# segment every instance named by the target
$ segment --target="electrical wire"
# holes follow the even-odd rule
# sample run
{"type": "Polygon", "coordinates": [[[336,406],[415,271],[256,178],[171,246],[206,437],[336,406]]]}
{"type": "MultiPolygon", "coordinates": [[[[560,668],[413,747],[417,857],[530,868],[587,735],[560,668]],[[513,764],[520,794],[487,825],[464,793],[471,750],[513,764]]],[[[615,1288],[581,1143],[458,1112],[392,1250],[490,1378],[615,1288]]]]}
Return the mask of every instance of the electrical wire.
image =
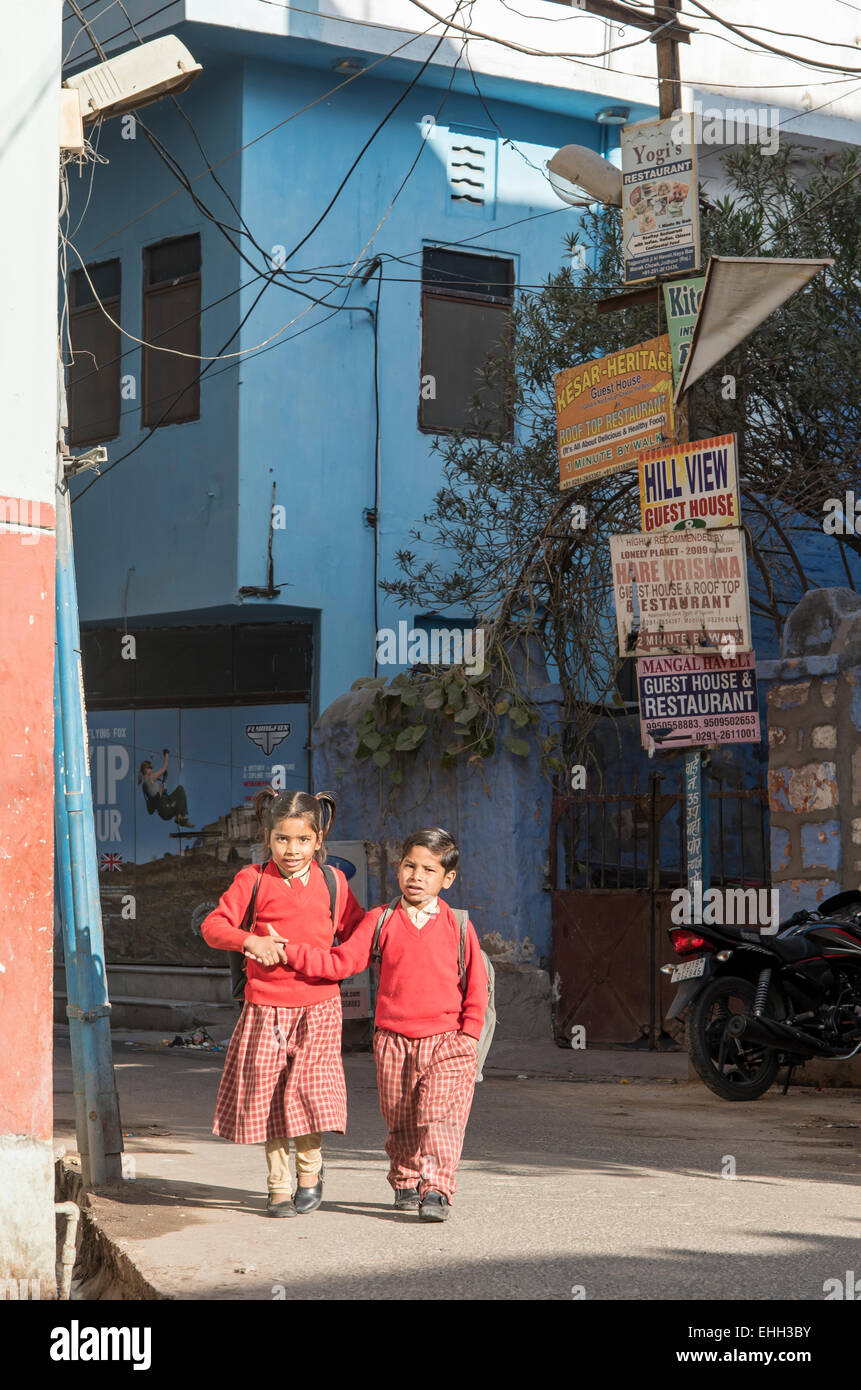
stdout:
{"type": "MultiPolygon", "coordinates": [[[[752,37],[742,29],[722,18],[702,3],[702,0],[688,0],[694,7],[722,26],[741,38],[746,39],[757,47],[805,66],[820,70],[836,71],[855,75],[861,73],[861,68],[849,68],[844,66],[806,58],[752,37]]],[[[420,0],[410,0],[410,3],[418,4],[420,0]]]]}
{"type": "MultiPolygon", "coordinates": [[[[209,366],[216,361],[241,356],[259,355],[260,351],[266,350],[267,345],[280,346],[280,342],[274,342],[273,340],[280,337],[287,327],[291,326],[310,311],[310,307],[297,316],[277,334],[272,335],[261,344],[256,345],[255,348],[242,350],[238,353],[227,353],[226,349],[236,336],[248,319],[271,281],[271,276],[267,278],[267,284],[263,286],[259,294],[255,299],[251,307],[245,315],[236,329],[216,356],[211,358],[208,357],[198,356],[196,360],[208,362],[208,366],[204,368],[202,372],[198,374],[195,381],[188,383],[169,406],[164,414],[156,425],[150,428],[150,433],[132,449],[115,461],[99,475],[91,480],[91,482],[78,494],[75,500],[82,496],[98,481],[98,477],[103,476],[115,466],[137,450],[151,437],[155,430],[167,417],[171,413],[178,401],[191,387],[200,381],[205,373],[209,370],[209,366]]],[[[410,167],[392,199],[369,239],[365,244],[358,256],[350,266],[346,276],[341,277],[339,284],[332,288],[336,288],[346,280],[348,281],[347,289],[342,304],[335,307],[327,317],[331,317],[343,307],[347,296],[351,287],[350,280],[352,273],[361,260],[377,233],[387,218],[392,209],[396,201],[417,164],[424,147],[424,139],[423,139],[418,152],[410,167]]],[[[465,44],[461,43],[461,50],[453,67],[448,86],[440,104],[437,114],[441,113],[451,89],[456,69],[465,44]]],[[[85,274],[90,284],[90,287],[102,310],[112,323],[114,322],[106,312],[97,295],[85,266],[81,263],[85,274]]],[[[406,91],[377,128],[377,132],[400,103],[406,94],[406,91]]],[[[362,150],[348,173],[347,178],[364,152],[367,145],[362,150]]],[[[81,259],[80,255],[76,248],[71,246],[80,261],[81,259]]],[[[308,238],[306,237],[293,251],[297,250],[308,238]]],[[[312,231],[316,229],[322,219],[321,217],[318,221],[312,231]]],[[[184,354],[180,353],[175,355],[188,356],[195,356],[192,354],[184,354]]],[[[460,6],[460,2],[457,7],[455,14],[459,12],[460,6]]],[[[433,52],[426,62],[424,66],[426,66],[433,54],[433,52]]],[[[417,79],[417,76],[410,85],[411,88],[417,79]]],[[[439,41],[441,43],[445,35],[442,35],[439,41]]],[[[150,344],[142,344],[145,346],[155,346],[150,344]]],[[[293,337],[298,336],[298,333],[290,336],[293,337]]],[[[323,301],[318,300],[314,302],[319,303],[323,301]]],[[[309,328],[317,325],[308,325],[309,328]]],[[[437,44],[434,50],[435,51],[439,44],[437,44]]],[[[302,292],[296,290],[297,294],[302,292]]],[[[115,328],[120,326],[114,324],[115,328]]],[[[141,343],[142,340],[135,340],[141,343]]],[[[129,337],[135,335],[125,335],[129,337]]],[[[290,286],[291,290],[295,287],[290,286]]],[[[324,322],[325,320],[319,321],[324,322]]]]}
{"type": "MultiPolygon", "coordinates": [[[[235,158],[284,126],[329,99],[338,92],[396,55],[419,38],[426,37],[437,24],[432,24],[425,30],[418,33],[411,33],[410,37],[393,49],[367,65],[362,71],[353,74],[277,123],[213,163],[192,179],[195,184],[215,169],[235,158]]],[[[181,190],[176,189],[119,227],[114,229],[99,241],[90,245],[87,250],[92,253],[177,196],[181,190]]]]}

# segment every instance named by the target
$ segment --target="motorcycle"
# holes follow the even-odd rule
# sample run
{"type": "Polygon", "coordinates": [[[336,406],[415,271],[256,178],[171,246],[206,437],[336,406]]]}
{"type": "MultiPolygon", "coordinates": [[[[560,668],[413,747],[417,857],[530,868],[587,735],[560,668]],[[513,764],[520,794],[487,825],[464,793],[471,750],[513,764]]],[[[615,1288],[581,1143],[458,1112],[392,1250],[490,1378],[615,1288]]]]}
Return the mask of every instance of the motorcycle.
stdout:
{"type": "Polygon", "coordinates": [[[861,892],[852,890],[829,897],[817,910],[796,912],[772,936],[741,926],[700,924],[670,928],[668,934],[680,962],[661,967],[680,987],[666,1017],[675,1020],[687,1010],[687,1043],[693,1066],[707,1087],[724,1100],[756,1100],[771,1087],[781,1066],[788,1066],[784,1095],[788,1087],[793,1067],[813,1058],[847,1060],[861,1051],[861,892]]]}

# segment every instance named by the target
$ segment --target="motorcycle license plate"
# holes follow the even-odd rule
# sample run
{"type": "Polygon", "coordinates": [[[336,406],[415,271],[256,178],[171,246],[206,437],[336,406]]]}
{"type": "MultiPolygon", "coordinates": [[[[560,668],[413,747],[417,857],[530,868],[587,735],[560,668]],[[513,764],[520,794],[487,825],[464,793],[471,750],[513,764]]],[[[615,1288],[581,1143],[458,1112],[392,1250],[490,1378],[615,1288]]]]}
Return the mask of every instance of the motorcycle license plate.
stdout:
{"type": "Polygon", "coordinates": [[[675,966],[671,976],[671,982],[676,983],[701,976],[704,972],[706,963],[706,957],[701,957],[675,966]]]}

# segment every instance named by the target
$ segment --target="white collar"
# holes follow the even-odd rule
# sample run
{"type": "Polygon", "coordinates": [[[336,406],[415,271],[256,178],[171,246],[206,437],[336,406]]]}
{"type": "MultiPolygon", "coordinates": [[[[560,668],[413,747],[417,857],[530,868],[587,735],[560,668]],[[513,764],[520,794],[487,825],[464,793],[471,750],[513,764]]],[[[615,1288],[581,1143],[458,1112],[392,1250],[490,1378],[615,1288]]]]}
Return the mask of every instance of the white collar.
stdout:
{"type": "Polygon", "coordinates": [[[417,925],[423,925],[430,917],[438,914],[440,910],[438,897],[434,897],[421,907],[413,907],[402,895],[401,905],[411,920],[417,925]]]}

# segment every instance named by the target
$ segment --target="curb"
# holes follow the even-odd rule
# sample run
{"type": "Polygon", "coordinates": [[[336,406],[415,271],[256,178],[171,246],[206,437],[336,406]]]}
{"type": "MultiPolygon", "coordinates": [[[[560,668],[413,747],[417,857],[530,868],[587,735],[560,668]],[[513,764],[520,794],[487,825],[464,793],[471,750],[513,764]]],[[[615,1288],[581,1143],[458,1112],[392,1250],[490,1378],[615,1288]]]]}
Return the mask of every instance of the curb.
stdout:
{"type": "Polygon", "coordinates": [[[101,1229],[92,1211],[92,1197],[84,1187],[80,1170],[72,1159],[61,1157],[55,1160],[55,1190],[58,1201],[72,1200],[78,1204],[81,1214],[78,1230],[74,1283],[77,1299],[88,1301],[160,1301],[170,1299],[170,1295],[162,1294],[149,1283],[129,1258],[101,1229]]]}

